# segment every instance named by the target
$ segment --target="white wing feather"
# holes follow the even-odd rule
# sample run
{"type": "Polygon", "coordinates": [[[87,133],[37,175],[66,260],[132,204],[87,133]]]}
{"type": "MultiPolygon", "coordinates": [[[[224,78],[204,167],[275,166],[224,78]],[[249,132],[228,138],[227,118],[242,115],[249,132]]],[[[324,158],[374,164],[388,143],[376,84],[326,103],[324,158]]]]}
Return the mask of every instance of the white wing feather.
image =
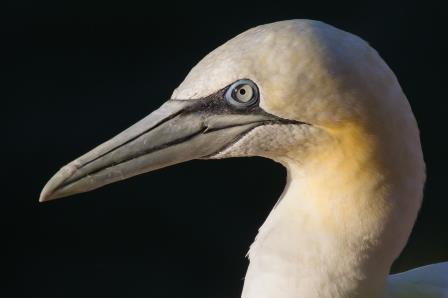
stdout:
{"type": "Polygon", "coordinates": [[[397,274],[390,275],[388,278],[389,292],[391,298],[448,298],[448,262],[434,264],[421,267],[397,274]]]}

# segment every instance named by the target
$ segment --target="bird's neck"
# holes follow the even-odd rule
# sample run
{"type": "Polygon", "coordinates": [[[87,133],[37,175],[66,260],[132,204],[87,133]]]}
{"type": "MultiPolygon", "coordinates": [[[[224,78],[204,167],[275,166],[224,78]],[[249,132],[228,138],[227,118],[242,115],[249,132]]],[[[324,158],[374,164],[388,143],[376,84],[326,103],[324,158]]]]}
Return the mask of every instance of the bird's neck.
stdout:
{"type": "Polygon", "coordinates": [[[243,298],[269,298],[280,297],[284,298],[343,297],[383,297],[386,279],[393,261],[404,247],[416,216],[421,197],[421,181],[406,181],[404,171],[408,171],[409,175],[413,175],[414,168],[405,165],[414,157],[412,152],[400,152],[401,156],[396,159],[390,158],[391,154],[386,154],[384,160],[377,160],[382,158],[375,148],[375,144],[370,144],[364,139],[339,141],[328,151],[310,159],[311,163],[301,164],[292,159],[281,160],[288,170],[288,182],[281,199],[260,229],[256,239],[249,252],[250,262],[244,285],[243,298]]]}

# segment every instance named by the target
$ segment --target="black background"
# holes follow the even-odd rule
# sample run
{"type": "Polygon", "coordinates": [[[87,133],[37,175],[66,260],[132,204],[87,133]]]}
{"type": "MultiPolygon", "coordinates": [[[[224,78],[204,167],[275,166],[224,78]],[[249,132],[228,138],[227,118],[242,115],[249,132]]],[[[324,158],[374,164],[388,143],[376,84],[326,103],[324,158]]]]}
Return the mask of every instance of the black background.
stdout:
{"type": "Polygon", "coordinates": [[[239,297],[247,264],[244,256],[257,231],[281,192],[285,181],[285,172],[279,164],[260,158],[232,159],[216,161],[194,161],[147,174],[72,198],[41,204],[37,202],[40,189],[57,169],[146,115],[165,101],[191,68],[206,54],[231,37],[255,25],[293,18],[318,19],[361,36],[375,47],[397,75],[410,101],[420,126],[428,173],[424,204],[409,244],[392,268],[394,272],[433,262],[448,260],[447,203],[445,187],[448,174],[446,121],[448,108],[446,92],[446,13],[441,6],[429,1],[377,2],[308,1],[290,2],[236,2],[220,1],[199,3],[166,1],[161,3],[146,2],[10,1],[1,12],[2,50],[3,99],[2,118],[4,123],[2,146],[2,245],[6,250],[6,284],[0,293],[2,297],[239,297]]]}

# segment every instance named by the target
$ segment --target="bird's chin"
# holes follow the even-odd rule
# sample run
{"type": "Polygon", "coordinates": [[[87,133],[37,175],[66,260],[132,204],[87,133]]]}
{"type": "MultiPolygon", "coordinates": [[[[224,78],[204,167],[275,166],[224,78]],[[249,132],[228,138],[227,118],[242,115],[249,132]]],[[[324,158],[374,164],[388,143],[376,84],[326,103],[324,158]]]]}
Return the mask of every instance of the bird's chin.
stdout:
{"type": "Polygon", "coordinates": [[[219,159],[235,157],[241,157],[258,156],[276,160],[276,158],[286,153],[284,149],[286,144],[293,144],[300,147],[307,143],[307,139],[316,129],[312,125],[305,123],[283,123],[279,121],[261,124],[241,134],[218,151],[210,155],[202,157],[201,159],[219,159]]]}

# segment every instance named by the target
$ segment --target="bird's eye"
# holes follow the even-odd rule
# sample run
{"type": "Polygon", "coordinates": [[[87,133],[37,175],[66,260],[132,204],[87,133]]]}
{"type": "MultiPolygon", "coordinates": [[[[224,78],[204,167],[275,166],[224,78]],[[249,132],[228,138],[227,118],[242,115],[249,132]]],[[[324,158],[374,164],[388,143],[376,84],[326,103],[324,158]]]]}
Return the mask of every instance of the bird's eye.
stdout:
{"type": "Polygon", "coordinates": [[[242,79],[232,84],[225,93],[225,97],[228,103],[238,108],[243,108],[252,106],[257,103],[259,98],[259,94],[258,89],[254,82],[250,80],[246,79],[242,79]]]}

